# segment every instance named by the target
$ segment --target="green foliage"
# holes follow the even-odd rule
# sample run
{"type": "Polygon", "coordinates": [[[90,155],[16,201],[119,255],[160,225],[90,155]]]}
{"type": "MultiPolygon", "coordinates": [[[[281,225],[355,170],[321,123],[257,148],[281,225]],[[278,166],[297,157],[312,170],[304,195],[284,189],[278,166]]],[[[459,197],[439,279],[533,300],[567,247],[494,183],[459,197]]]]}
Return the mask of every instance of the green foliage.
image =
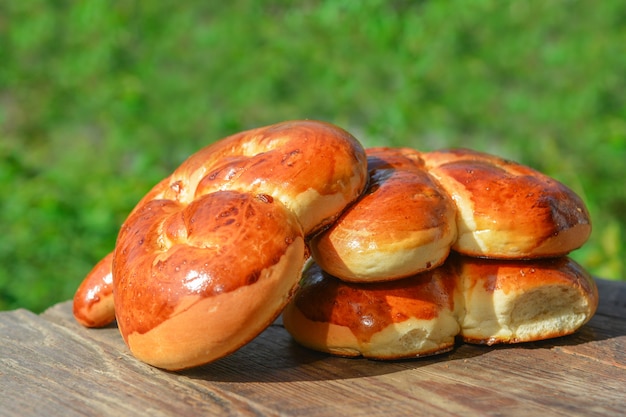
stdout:
{"type": "Polygon", "coordinates": [[[35,0],[0,4],[0,224],[4,236],[0,243],[0,309],[23,307],[39,311],[57,301],[68,299],[91,267],[113,247],[119,225],[138,200],[154,184],[200,147],[236,131],[289,119],[312,118],[334,122],[355,134],[366,145],[410,146],[425,150],[459,145],[487,151],[531,165],[568,184],[584,198],[591,211],[595,228],[591,240],[572,256],[597,275],[615,279],[625,278],[626,192],[626,5],[619,0],[593,1],[554,0],[549,2],[480,0],[472,2],[450,1],[283,1],[174,2],[35,0]]]}

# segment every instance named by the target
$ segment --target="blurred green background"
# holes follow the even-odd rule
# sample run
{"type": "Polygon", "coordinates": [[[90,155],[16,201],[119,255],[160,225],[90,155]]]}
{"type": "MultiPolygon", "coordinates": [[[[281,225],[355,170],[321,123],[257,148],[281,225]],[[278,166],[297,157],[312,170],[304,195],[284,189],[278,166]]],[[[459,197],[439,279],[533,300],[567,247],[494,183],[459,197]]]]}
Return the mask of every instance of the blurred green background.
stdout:
{"type": "Polygon", "coordinates": [[[289,119],[312,118],[333,122],[352,132],[366,145],[404,145],[426,150],[455,146],[471,147],[525,163],[564,182],[584,198],[592,214],[594,230],[588,244],[571,255],[594,274],[611,279],[625,279],[626,193],[626,3],[622,1],[392,1],[278,1],[231,0],[226,2],[186,1],[32,1],[0,2],[0,309],[27,308],[38,312],[56,302],[70,299],[83,277],[99,259],[112,249],[120,223],[149,188],[202,146],[237,131],[289,119]]]}

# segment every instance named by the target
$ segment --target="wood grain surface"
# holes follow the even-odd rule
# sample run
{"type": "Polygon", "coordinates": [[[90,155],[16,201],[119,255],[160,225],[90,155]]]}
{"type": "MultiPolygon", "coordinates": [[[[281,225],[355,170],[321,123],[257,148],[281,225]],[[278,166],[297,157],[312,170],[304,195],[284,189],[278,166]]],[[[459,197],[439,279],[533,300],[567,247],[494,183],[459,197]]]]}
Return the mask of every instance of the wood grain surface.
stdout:
{"type": "Polygon", "coordinates": [[[385,362],[333,357],[308,350],[295,344],[279,320],[253,341],[232,355],[205,366],[181,372],[165,372],[137,361],[130,355],[115,326],[102,329],[85,329],[72,319],[71,302],[59,303],[40,315],[21,310],[0,313],[0,416],[191,416],[208,415],[231,416],[417,416],[421,415],[496,416],[615,416],[624,414],[626,402],[626,283],[598,280],[601,306],[593,319],[576,334],[558,339],[526,344],[491,347],[462,344],[448,354],[413,360],[385,362]]]}

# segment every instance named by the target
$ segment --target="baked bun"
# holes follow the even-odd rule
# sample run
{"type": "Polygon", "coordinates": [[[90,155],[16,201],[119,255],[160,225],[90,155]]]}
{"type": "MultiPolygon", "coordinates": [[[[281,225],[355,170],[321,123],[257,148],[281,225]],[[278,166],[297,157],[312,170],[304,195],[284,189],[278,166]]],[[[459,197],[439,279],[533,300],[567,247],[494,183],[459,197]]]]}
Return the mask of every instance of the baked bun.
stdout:
{"type": "Polygon", "coordinates": [[[555,258],[530,261],[501,261],[458,256],[452,256],[450,262],[457,270],[456,274],[462,283],[461,290],[464,298],[465,312],[461,323],[463,340],[470,343],[486,344],[527,342],[552,338],[571,334],[587,322],[595,313],[598,303],[598,294],[595,281],[581,266],[567,256],[555,258]]]}
{"type": "Polygon", "coordinates": [[[578,195],[561,183],[531,168],[484,153],[462,149],[431,152],[422,155],[429,173],[435,177],[456,203],[458,211],[458,237],[452,248],[458,252],[469,256],[503,259],[530,259],[562,256],[583,245],[591,233],[590,217],[585,205],[578,195]]]}
{"type": "MultiPolygon", "coordinates": [[[[277,317],[295,289],[308,252],[304,243],[308,236],[331,222],[362,193],[367,181],[367,166],[365,152],[359,142],[344,130],[326,123],[310,121],[294,121],[251,130],[228,137],[207,147],[188,159],[168,177],[155,186],[137,205],[122,225],[112,257],[112,271],[114,310],[120,332],[131,351],[138,359],[157,367],[173,370],[200,365],[217,359],[237,349],[257,335],[277,317]]],[[[75,297],[75,311],[90,312],[85,307],[87,297],[75,297]]],[[[92,283],[100,282],[97,271],[87,276],[92,283]]],[[[98,290],[87,283],[82,291],[98,290]]],[[[89,323],[89,317],[78,321],[89,323]]]]}
{"type": "Polygon", "coordinates": [[[305,255],[304,235],[294,215],[277,201],[268,196],[258,196],[232,191],[221,191],[208,194],[185,206],[170,200],[151,200],[127,219],[120,232],[114,255],[114,300],[118,326],[133,355],[144,362],[164,369],[181,369],[201,364],[230,353],[249,341],[269,325],[280,312],[297,282],[305,255]]]}
{"type": "Polygon", "coordinates": [[[406,277],[435,267],[444,262],[456,237],[456,208],[451,198],[426,171],[419,152],[406,148],[370,148],[366,150],[368,158],[369,185],[359,200],[345,211],[329,229],[313,238],[310,245],[313,257],[324,270],[346,281],[365,282],[391,280],[406,277]]]}
{"type": "Polygon", "coordinates": [[[595,282],[581,267],[568,257],[529,261],[508,261],[480,259],[451,255],[441,267],[400,280],[377,283],[349,283],[331,276],[314,263],[306,267],[298,292],[282,313],[284,325],[296,341],[306,347],[340,356],[362,356],[374,359],[396,359],[430,355],[453,349],[455,337],[460,336],[465,342],[485,344],[528,342],[572,334],[592,317],[597,307],[598,297],[595,282]]]}
{"type": "Polygon", "coordinates": [[[341,280],[325,272],[314,262],[310,262],[305,269],[297,293],[283,311],[283,325],[297,342],[306,347],[340,356],[362,356],[373,359],[398,359],[443,353],[452,349],[460,329],[458,317],[462,314],[463,304],[453,274],[446,265],[404,279],[373,283],[354,283],[341,280]]]}

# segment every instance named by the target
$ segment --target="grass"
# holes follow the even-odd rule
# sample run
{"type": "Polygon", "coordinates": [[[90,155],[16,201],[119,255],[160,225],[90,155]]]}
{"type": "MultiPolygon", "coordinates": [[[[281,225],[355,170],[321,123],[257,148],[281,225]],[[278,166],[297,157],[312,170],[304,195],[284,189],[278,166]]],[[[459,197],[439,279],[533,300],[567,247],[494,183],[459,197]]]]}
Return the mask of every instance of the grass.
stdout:
{"type": "Polygon", "coordinates": [[[423,150],[463,145],[526,163],[566,183],[583,197],[592,214],[594,230],[588,244],[571,255],[594,274],[611,279],[626,279],[626,186],[626,5],[620,1],[452,1],[270,1],[232,0],[228,2],[51,1],[35,0],[26,2],[2,2],[0,10],[0,222],[4,236],[0,242],[0,309],[27,308],[38,312],[56,302],[71,298],[78,284],[97,260],[112,249],[119,224],[145,192],[198,148],[236,131],[289,119],[310,118],[331,121],[351,131],[366,145],[410,146],[423,150]]]}

